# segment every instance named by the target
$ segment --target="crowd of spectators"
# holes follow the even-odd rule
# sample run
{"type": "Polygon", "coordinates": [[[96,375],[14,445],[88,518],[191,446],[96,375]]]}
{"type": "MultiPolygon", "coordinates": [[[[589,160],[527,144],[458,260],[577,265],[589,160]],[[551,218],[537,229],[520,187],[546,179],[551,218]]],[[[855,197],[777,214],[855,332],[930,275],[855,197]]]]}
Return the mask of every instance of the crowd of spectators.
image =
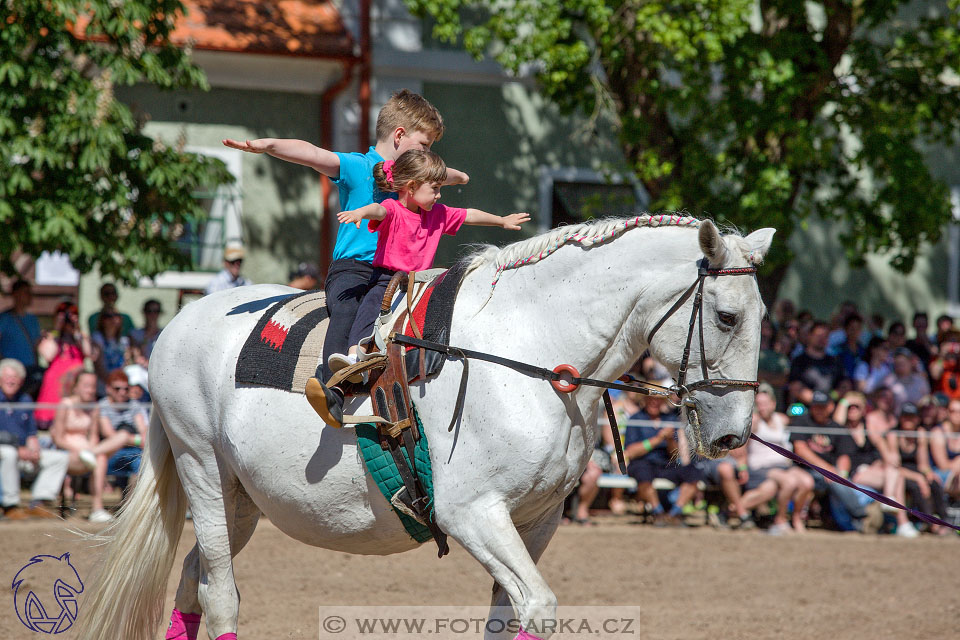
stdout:
{"type": "Polygon", "coordinates": [[[161,330],[158,321],[162,309],[159,300],[147,300],[143,307],[145,326],[136,328],[131,317],[117,310],[117,286],[107,283],[100,288],[101,308],[81,323],[76,303],[64,299],[56,308],[49,330],[42,330],[40,320],[28,311],[32,301],[32,287],[26,280],[17,280],[11,285],[9,309],[0,314],[0,418],[0,492],[4,518],[14,520],[56,517],[54,508],[61,499],[69,506],[74,500],[74,478],[86,478],[85,487],[92,497],[91,522],[109,522],[114,517],[104,508],[103,499],[108,475],[123,483],[136,474],[147,429],[147,362],[161,330]],[[30,505],[20,505],[21,483],[32,482],[30,505]]]}
{"type": "MultiPolygon", "coordinates": [[[[829,321],[818,319],[808,312],[798,312],[790,300],[780,300],[762,324],[758,378],[760,382],[751,429],[761,438],[791,450],[806,461],[916,509],[950,520],[950,502],[960,502],[960,332],[949,315],[939,316],[931,330],[926,313],[914,313],[909,334],[903,322],[889,322],[878,314],[865,317],[852,302],[843,303],[829,321]]],[[[949,528],[912,521],[907,512],[886,507],[854,489],[828,479],[804,465],[795,464],[754,440],[720,460],[690,459],[674,406],[663,398],[625,392],[614,399],[629,465],[626,473],[636,481],[635,508],[649,514],[654,525],[682,525],[696,504],[703,505],[704,486],[722,498],[718,509],[707,510],[707,521],[715,525],[754,529],[761,518],[772,536],[805,532],[811,513],[822,526],[867,532],[888,531],[902,537],[915,538],[923,531],[947,535],[949,528]],[[656,490],[657,482],[673,490],[656,490]]],[[[589,485],[604,472],[616,474],[616,461],[609,429],[604,429],[602,442],[580,483],[580,504],[572,521],[588,522],[589,512],[581,500],[597,493],[589,485]]],[[[658,363],[646,356],[635,369],[640,378],[669,386],[668,376],[658,363]]],[[[619,487],[609,495],[610,511],[623,514],[629,504],[619,487]]]]}

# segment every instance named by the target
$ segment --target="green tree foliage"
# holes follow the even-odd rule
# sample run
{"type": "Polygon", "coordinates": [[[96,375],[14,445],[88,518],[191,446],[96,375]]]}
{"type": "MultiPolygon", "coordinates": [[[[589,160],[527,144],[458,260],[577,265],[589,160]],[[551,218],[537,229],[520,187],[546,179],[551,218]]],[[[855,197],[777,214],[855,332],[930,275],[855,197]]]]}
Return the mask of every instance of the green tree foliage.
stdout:
{"type": "Polygon", "coordinates": [[[613,113],[619,122],[620,142],[627,161],[652,197],[652,210],[684,209],[749,229],[772,225],[779,230],[765,270],[774,291],[791,258],[785,240],[812,213],[838,223],[838,234],[852,263],[860,264],[866,252],[884,252],[896,267],[909,272],[923,243],[937,240],[951,213],[947,187],[932,176],[923,156],[925,145],[960,143],[960,1],[910,2],[895,0],[759,0],[405,0],[413,12],[433,18],[435,38],[460,42],[475,55],[491,54],[512,73],[535,73],[543,92],[567,110],[580,109],[587,114],[613,113]]]}
{"type": "Polygon", "coordinates": [[[204,75],[190,62],[188,53],[169,43],[175,13],[183,8],[178,0],[0,0],[0,226],[0,268],[9,272],[11,255],[17,250],[36,256],[45,250],[59,250],[68,255],[75,267],[84,273],[98,267],[102,274],[127,281],[168,269],[189,267],[189,256],[175,246],[177,237],[205,214],[192,194],[233,180],[222,163],[162,145],[141,133],[142,125],[125,105],[114,99],[113,87],[148,82],[164,88],[207,87],[204,75]]]}

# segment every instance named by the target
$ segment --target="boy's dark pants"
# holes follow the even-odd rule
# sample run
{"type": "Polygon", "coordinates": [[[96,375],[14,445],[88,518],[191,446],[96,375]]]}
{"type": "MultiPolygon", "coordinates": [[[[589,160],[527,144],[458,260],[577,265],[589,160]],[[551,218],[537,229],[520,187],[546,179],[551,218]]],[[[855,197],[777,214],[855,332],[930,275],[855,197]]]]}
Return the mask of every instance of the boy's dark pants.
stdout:
{"type": "Polygon", "coordinates": [[[330,320],[324,341],[322,369],[322,381],[328,380],[332,374],[327,363],[328,357],[334,353],[346,353],[349,347],[349,335],[361,302],[368,289],[373,270],[372,264],[354,259],[340,259],[333,262],[327,273],[325,284],[326,299],[330,320]]]}

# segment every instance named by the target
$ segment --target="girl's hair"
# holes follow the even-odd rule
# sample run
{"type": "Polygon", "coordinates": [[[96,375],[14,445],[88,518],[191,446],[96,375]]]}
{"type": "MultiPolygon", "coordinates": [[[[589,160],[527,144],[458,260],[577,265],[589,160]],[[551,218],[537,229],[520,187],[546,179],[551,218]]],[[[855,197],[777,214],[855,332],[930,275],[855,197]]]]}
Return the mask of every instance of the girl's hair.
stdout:
{"type": "Polygon", "coordinates": [[[403,153],[390,167],[390,171],[392,179],[388,179],[384,167],[385,162],[378,163],[374,166],[373,173],[377,188],[381,191],[388,192],[397,192],[410,182],[414,182],[416,188],[425,183],[442,183],[446,177],[446,165],[438,155],[429,151],[412,149],[403,153]]]}

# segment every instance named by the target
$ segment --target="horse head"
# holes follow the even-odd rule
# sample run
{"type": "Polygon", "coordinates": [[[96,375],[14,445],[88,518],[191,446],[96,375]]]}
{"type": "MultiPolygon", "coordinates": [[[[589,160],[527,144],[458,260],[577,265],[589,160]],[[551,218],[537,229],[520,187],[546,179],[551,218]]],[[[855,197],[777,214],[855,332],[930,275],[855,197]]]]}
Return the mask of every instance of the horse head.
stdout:
{"type": "Polygon", "coordinates": [[[680,382],[688,440],[693,451],[702,456],[715,458],[744,444],[749,436],[756,386],[732,383],[736,381],[756,382],[759,354],[761,323],[765,310],[752,269],[761,262],[771,243],[775,229],[762,229],[743,237],[731,234],[721,235],[714,223],[704,220],[698,228],[698,244],[706,263],[700,262],[690,267],[694,272],[674,300],[691,291],[688,300],[663,320],[655,339],[650,340],[649,349],[680,382]],[[699,311],[691,308],[697,304],[698,288],[703,291],[699,311]],[[685,363],[683,354],[686,346],[691,350],[685,363]],[[704,275],[701,270],[707,266],[711,271],[704,275]]]}

